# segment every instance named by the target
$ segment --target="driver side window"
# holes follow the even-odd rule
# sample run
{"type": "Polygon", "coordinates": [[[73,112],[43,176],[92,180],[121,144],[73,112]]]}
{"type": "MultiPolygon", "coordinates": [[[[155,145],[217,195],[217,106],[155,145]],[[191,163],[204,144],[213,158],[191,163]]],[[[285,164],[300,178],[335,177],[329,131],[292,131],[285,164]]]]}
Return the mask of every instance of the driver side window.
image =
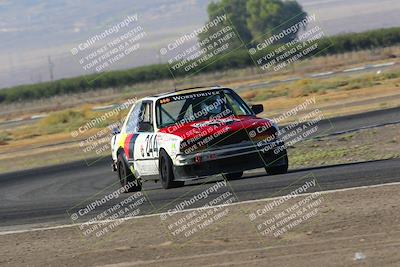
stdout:
{"type": "Polygon", "coordinates": [[[128,133],[145,132],[153,132],[154,130],[153,124],[152,107],[152,103],[150,102],[141,102],[143,103],[138,103],[134,108],[127,122],[126,128],[126,132],[128,133]]]}
{"type": "Polygon", "coordinates": [[[153,122],[152,105],[152,102],[143,102],[141,106],[141,107],[138,120],[138,132],[152,132],[154,131],[153,122]]]}

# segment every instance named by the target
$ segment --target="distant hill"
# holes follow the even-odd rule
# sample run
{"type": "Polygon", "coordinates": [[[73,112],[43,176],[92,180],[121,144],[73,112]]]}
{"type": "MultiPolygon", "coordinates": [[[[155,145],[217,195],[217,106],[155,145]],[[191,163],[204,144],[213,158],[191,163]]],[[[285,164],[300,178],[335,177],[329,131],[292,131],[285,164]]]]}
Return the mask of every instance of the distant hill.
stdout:
{"type": "MultiPolygon", "coordinates": [[[[97,0],[74,1],[60,0],[45,1],[41,0],[23,0],[19,1],[5,0],[0,0],[0,88],[19,84],[32,83],[49,80],[48,55],[54,65],[54,79],[69,77],[86,74],[69,52],[76,44],[94,34],[99,32],[107,26],[120,21],[125,15],[135,13],[139,14],[143,26],[148,34],[143,44],[145,48],[132,60],[119,62],[113,69],[121,69],[148,64],[157,63],[161,60],[157,56],[159,49],[170,41],[201,26],[207,20],[206,7],[211,0],[143,0],[139,1],[117,0],[113,1],[97,0]]],[[[345,32],[358,32],[369,29],[400,26],[400,0],[298,0],[307,12],[316,14],[320,25],[330,34],[345,32]]]]}

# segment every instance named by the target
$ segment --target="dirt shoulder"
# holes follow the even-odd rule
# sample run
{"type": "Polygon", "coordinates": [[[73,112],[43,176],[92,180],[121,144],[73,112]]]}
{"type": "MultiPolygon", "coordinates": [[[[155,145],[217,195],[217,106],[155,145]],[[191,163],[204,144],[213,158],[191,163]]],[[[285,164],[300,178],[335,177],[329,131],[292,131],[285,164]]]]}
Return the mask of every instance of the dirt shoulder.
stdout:
{"type": "MultiPolygon", "coordinates": [[[[98,239],[88,241],[80,234],[78,227],[4,235],[0,235],[0,265],[15,266],[25,265],[36,266],[161,266],[202,266],[239,265],[248,264],[254,266],[346,266],[352,265],[373,266],[400,266],[400,256],[398,252],[400,245],[400,197],[398,193],[400,185],[387,185],[376,187],[342,191],[325,194],[312,194],[290,199],[269,211],[267,217],[250,220],[253,213],[259,214],[279,198],[266,201],[229,206],[219,209],[220,214],[226,214],[188,237],[177,237],[172,234],[168,225],[157,216],[138,218],[123,222],[106,235],[98,239]],[[279,227],[269,233],[260,231],[260,219],[280,217],[274,224],[279,227]],[[302,222],[295,224],[295,218],[289,222],[282,220],[293,213],[298,213],[297,219],[303,218],[302,222]],[[286,211],[285,217],[278,215],[286,211]],[[301,206],[293,209],[296,203],[301,206]]],[[[184,212],[180,216],[186,216],[189,212],[184,212]]]]}

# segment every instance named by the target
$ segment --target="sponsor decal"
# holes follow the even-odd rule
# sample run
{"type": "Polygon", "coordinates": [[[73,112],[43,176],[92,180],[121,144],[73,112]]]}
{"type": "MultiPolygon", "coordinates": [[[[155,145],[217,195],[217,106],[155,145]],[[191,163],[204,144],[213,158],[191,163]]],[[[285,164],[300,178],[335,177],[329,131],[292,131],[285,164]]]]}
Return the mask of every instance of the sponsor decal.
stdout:
{"type": "MultiPolygon", "coordinates": [[[[211,96],[220,94],[221,92],[221,90],[211,90],[213,91],[200,92],[189,94],[179,95],[175,95],[171,97],[170,101],[178,101],[183,100],[196,98],[203,97],[211,96]]],[[[161,104],[161,101],[160,102],[161,104]]]]}
{"type": "Polygon", "coordinates": [[[172,100],[169,98],[165,98],[160,100],[160,104],[165,104],[170,102],[172,100]]]}
{"type": "Polygon", "coordinates": [[[131,134],[127,136],[126,137],[124,141],[124,146],[123,146],[125,154],[128,159],[134,159],[134,148],[136,140],[138,136],[138,134],[131,134]]]}
{"type": "Polygon", "coordinates": [[[200,128],[208,126],[221,126],[234,123],[235,122],[239,122],[240,120],[241,119],[233,118],[225,118],[227,119],[211,120],[209,121],[196,123],[192,125],[192,127],[199,128],[200,128]]]}

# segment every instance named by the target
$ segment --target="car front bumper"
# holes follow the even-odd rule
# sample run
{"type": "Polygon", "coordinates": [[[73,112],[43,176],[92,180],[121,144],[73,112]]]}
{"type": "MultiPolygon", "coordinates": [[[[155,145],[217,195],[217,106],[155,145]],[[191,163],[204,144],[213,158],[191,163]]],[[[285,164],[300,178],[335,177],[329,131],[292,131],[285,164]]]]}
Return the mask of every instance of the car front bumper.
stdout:
{"type": "Polygon", "coordinates": [[[275,142],[252,144],[237,144],[186,155],[182,154],[177,155],[174,161],[174,172],[177,180],[187,180],[200,178],[206,176],[218,174],[239,172],[252,169],[268,167],[269,166],[281,166],[287,164],[286,159],[286,149],[284,143],[280,141],[275,141],[275,142]]]}

